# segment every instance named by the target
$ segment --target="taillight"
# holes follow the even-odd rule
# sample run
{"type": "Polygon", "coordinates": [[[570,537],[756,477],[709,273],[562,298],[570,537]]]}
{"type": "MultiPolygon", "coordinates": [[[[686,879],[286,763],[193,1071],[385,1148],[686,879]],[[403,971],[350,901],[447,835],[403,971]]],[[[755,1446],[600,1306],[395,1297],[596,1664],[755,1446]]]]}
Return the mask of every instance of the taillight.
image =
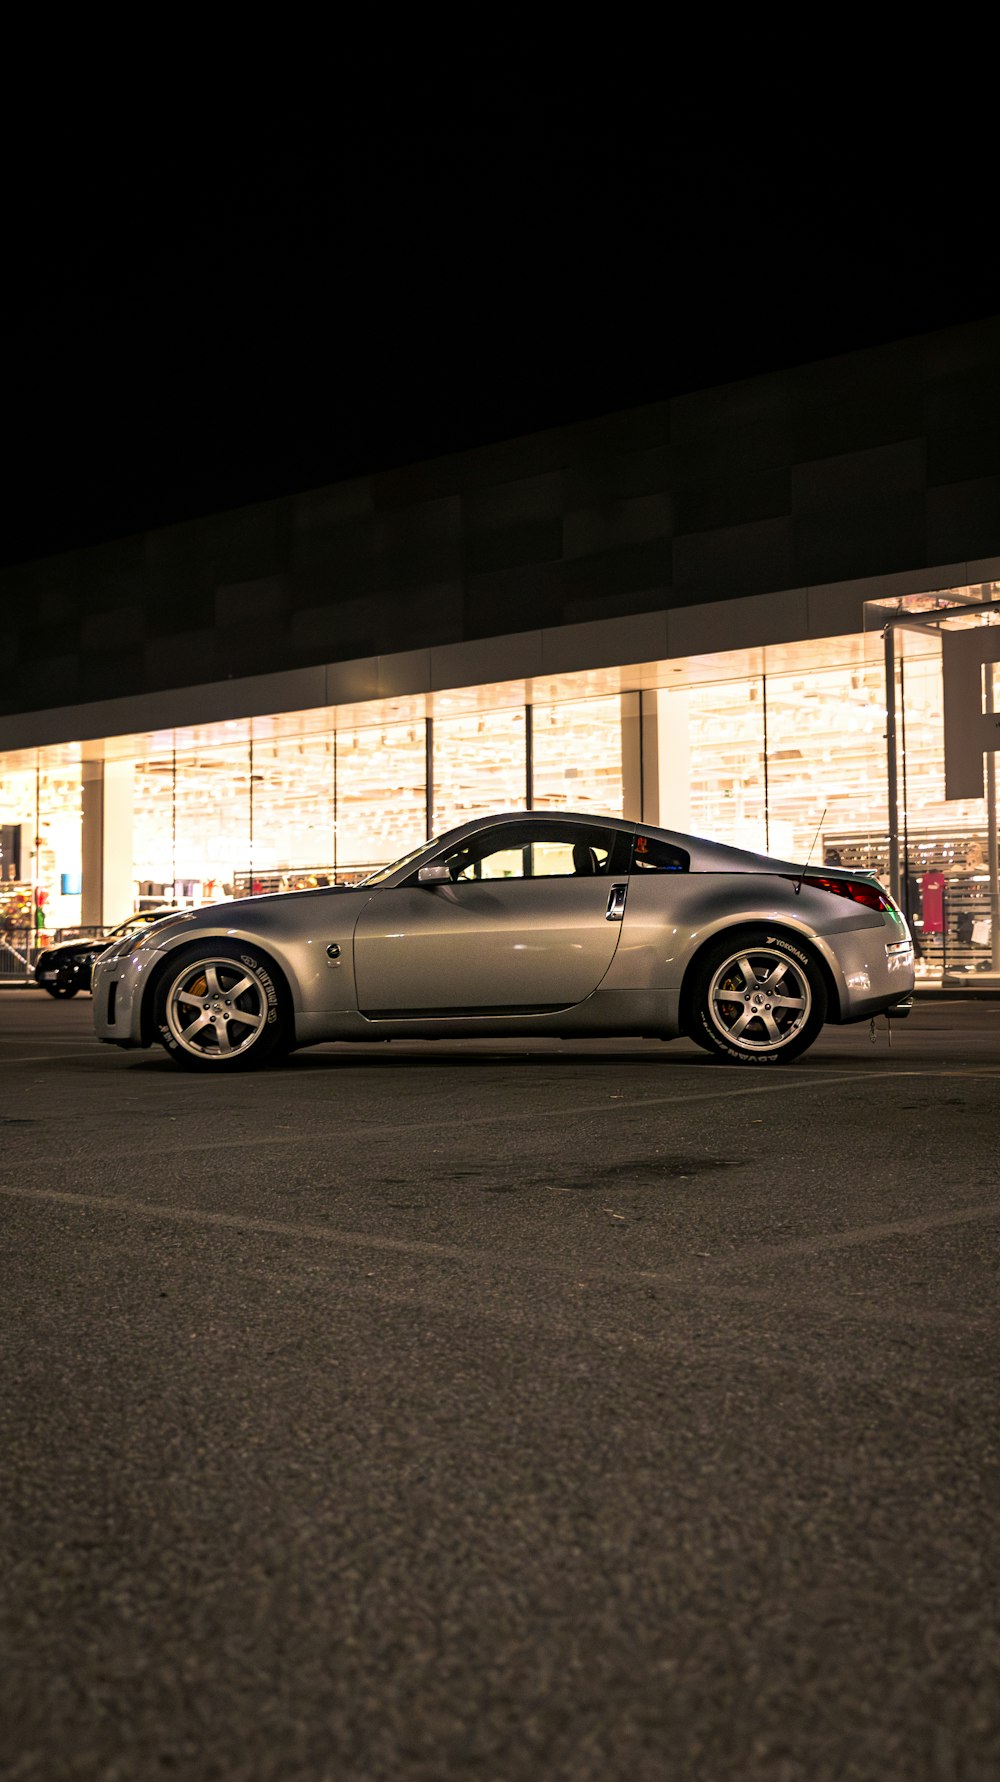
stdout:
{"type": "Polygon", "coordinates": [[[877,911],[891,910],[893,906],[881,887],[875,882],[806,874],[803,883],[849,899],[877,911]]]}

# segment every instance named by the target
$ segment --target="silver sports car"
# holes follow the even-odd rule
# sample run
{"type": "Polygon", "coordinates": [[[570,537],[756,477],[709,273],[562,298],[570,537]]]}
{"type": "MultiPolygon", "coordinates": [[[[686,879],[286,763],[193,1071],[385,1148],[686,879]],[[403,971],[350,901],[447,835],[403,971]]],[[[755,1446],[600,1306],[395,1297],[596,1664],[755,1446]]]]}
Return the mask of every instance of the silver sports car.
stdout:
{"type": "Polygon", "coordinates": [[[809,1046],[825,1022],[846,1023],[907,1012],[913,985],[913,949],[903,915],[872,875],[790,863],[643,824],[600,817],[528,811],[481,817],[439,836],[355,886],[253,897],[170,916],[104,951],[93,969],[94,1025],[101,1040],[132,1048],[159,1041],[178,1065],[212,1072],[251,1067],[315,1042],[514,1035],[689,1037],[722,1060],[756,1065],[790,1062],[809,1046]]]}

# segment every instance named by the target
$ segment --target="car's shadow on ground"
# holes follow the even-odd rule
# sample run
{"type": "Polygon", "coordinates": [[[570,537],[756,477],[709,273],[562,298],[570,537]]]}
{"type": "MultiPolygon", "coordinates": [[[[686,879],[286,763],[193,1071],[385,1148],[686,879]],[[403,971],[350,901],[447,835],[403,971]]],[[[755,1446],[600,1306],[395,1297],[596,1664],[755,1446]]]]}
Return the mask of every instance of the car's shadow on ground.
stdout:
{"type": "Polygon", "coordinates": [[[296,1053],[276,1068],[286,1071],[302,1071],[353,1068],[404,1069],[416,1067],[479,1069],[489,1066],[516,1069],[536,1067],[578,1068],[601,1068],[631,1066],[661,1068],[665,1065],[714,1069],[719,1062],[703,1051],[691,1049],[671,1056],[665,1053],[650,1052],[494,1050],[483,1044],[481,1050],[455,1049],[431,1041],[426,1049],[386,1050],[373,1046],[296,1053]]]}
{"type": "MultiPolygon", "coordinates": [[[[249,1081],[314,1074],[366,1071],[460,1070],[476,1072],[489,1068],[516,1071],[545,1069],[616,1072],[625,1070],[723,1072],[735,1082],[748,1077],[758,1082],[802,1070],[841,1070],[846,1066],[906,1063],[897,1053],[872,1049],[830,1052],[810,1051],[804,1058],[782,1065],[738,1067],[692,1046],[670,1050],[537,1050],[491,1049],[482,1041],[475,1050],[439,1043],[395,1042],[391,1051],[388,1043],[304,1050],[255,1070],[221,1073],[229,1079],[236,1077],[249,1081]]],[[[127,1060],[128,1070],[190,1080],[209,1078],[213,1072],[180,1070],[165,1056],[148,1055],[127,1060]]]]}

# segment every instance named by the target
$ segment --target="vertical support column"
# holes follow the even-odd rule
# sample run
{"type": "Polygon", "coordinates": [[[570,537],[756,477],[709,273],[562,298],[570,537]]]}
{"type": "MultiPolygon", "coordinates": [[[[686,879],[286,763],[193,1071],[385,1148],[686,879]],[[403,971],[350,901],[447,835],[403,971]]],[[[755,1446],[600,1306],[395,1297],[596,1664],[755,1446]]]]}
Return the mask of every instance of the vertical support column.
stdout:
{"type": "Polygon", "coordinates": [[[133,853],[133,765],[131,761],[96,761],[82,763],[82,813],[81,858],[82,879],[81,922],[89,927],[107,925],[131,911],[134,902],[133,853]]]}
{"type": "MultiPolygon", "coordinates": [[[[1000,859],[998,855],[997,782],[996,751],[989,749],[985,753],[985,781],[987,816],[987,849],[991,914],[991,972],[1000,974],[1000,859]]],[[[994,680],[995,672],[993,662],[986,662],[983,669],[984,687],[984,706],[986,713],[993,713],[995,709],[994,680]]]]}
{"type": "Polygon", "coordinates": [[[761,674],[763,740],[763,772],[764,794],[765,851],[770,852],[770,809],[769,786],[769,748],[768,727],[767,674],[761,674]]]}
{"type": "Polygon", "coordinates": [[[884,631],[885,688],[887,716],[886,740],[887,744],[887,782],[889,863],[890,893],[898,903],[900,895],[898,798],[898,773],[896,731],[895,638],[895,628],[890,621],[884,631]]]}
{"type": "Polygon", "coordinates": [[[659,689],[648,689],[636,694],[622,695],[622,750],[624,793],[624,813],[627,817],[686,833],[690,831],[690,749],[687,694],[659,689]]]}
{"type": "Polygon", "coordinates": [[[659,690],[656,695],[658,716],[658,749],[659,825],[686,834],[691,830],[689,697],[686,690],[659,690]]]}
{"type": "Polygon", "coordinates": [[[104,851],[103,866],[104,888],[104,923],[110,923],[119,920],[133,909],[135,897],[133,845],[134,813],[134,767],[131,759],[104,762],[104,851]]]}
{"type": "Polygon", "coordinates": [[[620,694],[623,805],[622,816],[629,821],[640,821],[643,816],[644,769],[641,702],[641,693],[631,692],[620,694]]]}
{"type": "Polygon", "coordinates": [[[659,696],[655,688],[640,691],[641,808],[641,820],[654,826],[660,823],[660,801],[659,696]]]}
{"type": "Polygon", "coordinates": [[[430,716],[425,721],[425,778],[426,832],[427,839],[431,838],[434,832],[434,807],[433,803],[434,777],[433,721],[430,716]]]}
{"type": "Polygon", "coordinates": [[[332,741],[333,765],[332,827],[333,883],[338,884],[338,836],[339,816],[338,793],[338,732],[334,729],[332,741]]]}
{"type": "Polygon", "coordinates": [[[83,761],[81,769],[82,815],[81,846],[81,921],[84,926],[99,926],[103,924],[103,902],[104,896],[103,873],[104,796],[103,761],[83,761]]]}

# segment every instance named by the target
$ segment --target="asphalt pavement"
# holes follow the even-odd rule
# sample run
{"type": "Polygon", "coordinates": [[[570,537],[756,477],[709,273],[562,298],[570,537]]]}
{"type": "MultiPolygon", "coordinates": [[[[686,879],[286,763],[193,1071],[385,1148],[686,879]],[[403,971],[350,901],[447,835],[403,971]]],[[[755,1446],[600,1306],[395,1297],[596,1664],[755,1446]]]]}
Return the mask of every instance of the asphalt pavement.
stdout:
{"type": "Polygon", "coordinates": [[[1000,1772],[1000,1479],[997,1267],[1000,1002],[921,1002],[907,1023],[827,1031],[802,1061],[779,1071],[720,1066],[688,1042],[488,1042],[316,1048],[260,1074],[205,1080],[180,1073],[160,1051],[125,1054],[93,1040],[89,999],[0,994],[0,1210],[4,1233],[0,1402],[0,1776],[12,1782],[661,1782],[995,1782],[1000,1772]]]}

